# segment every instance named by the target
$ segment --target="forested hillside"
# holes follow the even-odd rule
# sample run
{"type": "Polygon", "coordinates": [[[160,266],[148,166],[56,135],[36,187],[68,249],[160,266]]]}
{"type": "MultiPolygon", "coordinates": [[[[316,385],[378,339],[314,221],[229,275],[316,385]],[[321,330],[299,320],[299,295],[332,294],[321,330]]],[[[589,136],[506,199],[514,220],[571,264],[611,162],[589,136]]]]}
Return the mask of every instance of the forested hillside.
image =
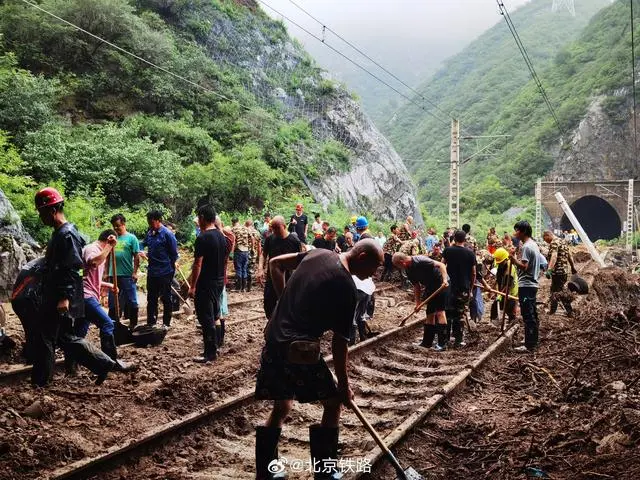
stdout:
{"type": "MultiPolygon", "coordinates": [[[[266,16],[253,0],[46,0],[37,3],[42,11],[17,0],[9,0],[0,5],[0,187],[14,204],[27,228],[38,237],[38,220],[32,207],[33,192],[38,186],[52,183],[65,191],[73,219],[90,236],[115,208],[128,215],[133,230],[144,230],[144,212],[152,206],[161,206],[173,221],[189,223],[189,217],[198,202],[212,202],[219,210],[245,212],[310,197],[309,187],[361,166],[366,154],[356,150],[355,137],[371,137],[372,125],[364,124],[359,108],[346,90],[328,79],[299,44],[289,38],[283,24],[266,16]],[[47,11],[96,35],[92,36],[49,16],[47,11]],[[122,48],[117,49],[101,38],[122,48]]],[[[383,138],[371,146],[397,158],[397,165],[388,170],[398,179],[406,208],[416,206],[406,169],[383,138]]],[[[330,199],[340,201],[339,190],[330,199]]]]}
{"type": "MultiPolygon", "coordinates": [[[[440,71],[419,89],[423,95],[439,103],[442,110],[460,118],[463,135],[511,135],[507,143],[502,143],[496,158],[474,158],[464,165],[461,173],[463,218],[483,225],[505,223],[501,213],[515,205],[527,206],[537,176],[542,175],[551,168],[560,135],[535,86],[504,21],[488,31],[462,52],[447,62],[440,71]]],[[[510,14],[557,112],[562,128],[568,131],[575,126],[585,112],[590,97],[622,85],[630,75],[628,13],[625,20],[625,2],[621,1],[597,14],[587,29],[582,32],[592,17],[608,3],[602,0],[576,1],[576,18],[565,11],[551,13],[551,1],[535,0],[510,14]]],[[[450,126],[444,124],[413,105],[408,105],[397,113],[394,122],[383,128],[408,165],[419,185],[419,193],[429,215],[446,222],[448,170],[435,162],[449,161],[450,126]]],[[[463,139],[461,159],[474,154],[476,143],[463,139]]]]}

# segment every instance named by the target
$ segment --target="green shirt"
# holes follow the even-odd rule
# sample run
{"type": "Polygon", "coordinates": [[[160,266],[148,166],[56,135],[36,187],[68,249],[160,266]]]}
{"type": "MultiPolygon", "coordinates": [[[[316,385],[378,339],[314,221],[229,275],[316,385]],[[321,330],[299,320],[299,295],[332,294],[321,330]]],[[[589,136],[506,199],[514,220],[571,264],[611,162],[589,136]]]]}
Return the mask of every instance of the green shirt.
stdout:
{"type": "MultiPolygon", "coordinates": [[[[116,259],[116,269],[118,277],[131,277],[133,274],[133,258],[140,250],[138,239],[132,233],[126,233],[125,235],[119,236],[115,247],[116,259]]],[[[109,267],[109,275],[112,276],[111,264],[109,267]]]]}

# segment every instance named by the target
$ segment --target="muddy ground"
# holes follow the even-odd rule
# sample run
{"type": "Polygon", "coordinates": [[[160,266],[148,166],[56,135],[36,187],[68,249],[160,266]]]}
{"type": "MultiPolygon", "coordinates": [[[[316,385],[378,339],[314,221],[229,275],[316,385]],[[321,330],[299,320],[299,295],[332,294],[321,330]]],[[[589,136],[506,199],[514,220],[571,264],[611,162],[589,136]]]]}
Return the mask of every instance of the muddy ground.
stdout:
{"type": "MultiPolygon", "coordinates": [[[[491,478],[611,479],[628,480],[640,478],[640,289],[640,276],[627,274],[618,268],[609,268],[596,273],[590,294],[579,302],[575,317],[541,314],[541,342],[536,357],[507,352],[496,358],[485,368],[475,373],[465,393],[454,397],[438,409],[397,448],[401,464],[415,467],[426,478],[491,478]]],[[[377,479],[395,478],[393,470],[383,461],[370,477],[377,479]]]]}
{"type": "MultiPolygon", "coordinates": [[[[100,453],[109,447],[210,404],[217,403],[254,388],[254,378],[263,341],[262,333],[265,323],[262,313],[261,291],[257,290],[247,294],[230,293],[230,302],[245,298],[256,298],[254,302],[230,308],[231,313],[227,320],[227,334],[220,358],[212,364],[204,365],[193,363],[191,358],[201,353],[202,341],[193,316],[176,318],[163,344],[153,348],[120,347],[119,352],[124,359],[136,362],[140,367],[138,371],[128,374],[111,374],[102,387],[94,387],[92,374],[81,368],[78,377],[67,377],[59,368],[50,387],[36,390],[30,386],[27,376],[0,380],[0,479],[37,478],[53,467],[100,453]],[[37,413],[27,413],[30,407],[37,413]]],[[[406,292],[394,290],[380,293],[371,327],[375,331],[383,331],[396,325],[400,318],[410,311],[406,292]]],[[[17,340],[21,340],[19,322],[11,315],[7,331],[17,340]]],[[[15,366],[15,353],[0,364],[2,370],[15,366]]],[[[99,346],[96,327],[91,327],[90,338],[99,346]]],[[[325,353],[330,350],[325,343],[325,353]]]]}

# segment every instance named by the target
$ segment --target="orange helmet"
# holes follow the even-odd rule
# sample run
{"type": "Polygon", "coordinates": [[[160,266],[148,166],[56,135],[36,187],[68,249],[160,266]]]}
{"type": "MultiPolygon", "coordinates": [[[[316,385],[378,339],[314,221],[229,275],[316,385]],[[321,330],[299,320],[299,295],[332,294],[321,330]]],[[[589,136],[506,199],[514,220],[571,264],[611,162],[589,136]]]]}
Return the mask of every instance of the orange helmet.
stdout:
{"type": "Polygon", "coordinates": [[[64,199],[60,193],[54,188],[50,187],[46,187],[36,193],[35,198],[35,206],[38,210],[42,208],[56,205],[64,201],[64,199]]]}

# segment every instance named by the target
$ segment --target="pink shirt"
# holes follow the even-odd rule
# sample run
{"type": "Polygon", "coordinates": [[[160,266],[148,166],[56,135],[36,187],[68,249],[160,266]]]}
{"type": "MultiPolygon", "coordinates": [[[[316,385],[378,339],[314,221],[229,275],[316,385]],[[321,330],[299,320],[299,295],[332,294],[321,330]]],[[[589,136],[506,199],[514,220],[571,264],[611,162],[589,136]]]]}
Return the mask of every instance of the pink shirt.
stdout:
{"type": "Polygon", "coordinates": [[[84,292],[84,298],[94,298],[98,300],[100,299],[101,282],[106,264],[106,262],[102,262],[102,264],[96,267],[91,266],[89,262],[101,254],[103,250],[103,248],[98,241],[96,241],[86,246],[83,250],[84,272],[83,278],[84,292]]]}

